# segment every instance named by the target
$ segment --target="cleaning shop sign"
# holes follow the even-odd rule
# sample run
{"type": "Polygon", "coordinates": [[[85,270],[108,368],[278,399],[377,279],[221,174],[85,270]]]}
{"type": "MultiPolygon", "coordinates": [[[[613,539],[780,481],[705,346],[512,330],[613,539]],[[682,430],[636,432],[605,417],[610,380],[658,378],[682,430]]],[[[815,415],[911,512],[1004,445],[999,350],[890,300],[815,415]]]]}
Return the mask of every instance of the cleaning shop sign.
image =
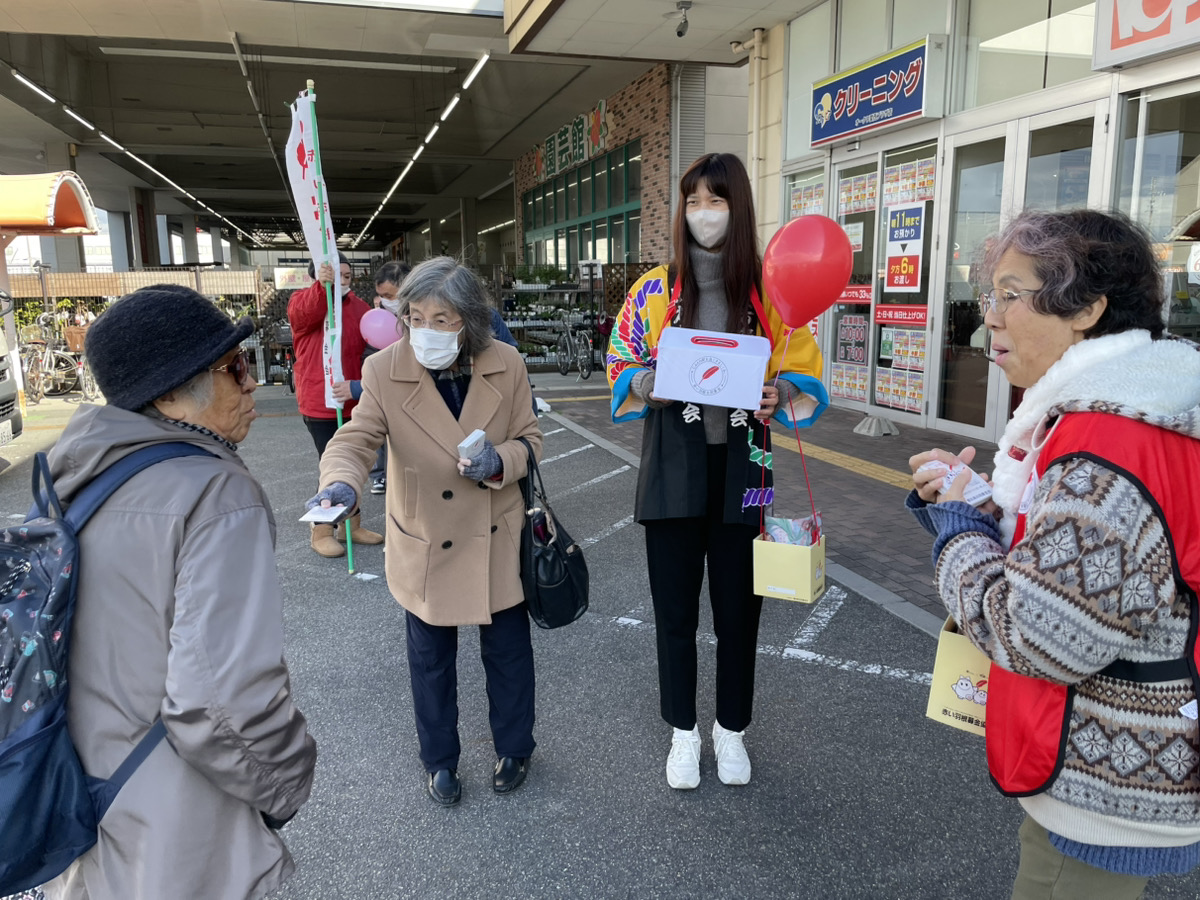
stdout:
{"type": "Polygon", "coordinates": [[[863,135],[903,123],[942,116],[947,37],[940,35],[930,35],[921,40],[827,79],[813,83],[813,113],[811,123],[811,145],[816,147],[863,135]]]}

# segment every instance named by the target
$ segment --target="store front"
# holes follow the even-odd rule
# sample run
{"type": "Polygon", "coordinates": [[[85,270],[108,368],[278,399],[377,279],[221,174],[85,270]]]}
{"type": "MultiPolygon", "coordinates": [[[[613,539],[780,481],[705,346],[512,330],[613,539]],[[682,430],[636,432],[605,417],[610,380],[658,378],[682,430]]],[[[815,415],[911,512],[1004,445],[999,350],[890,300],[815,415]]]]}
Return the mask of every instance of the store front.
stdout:
{"type": "Polygon", "coordinates": [[[854,127],[825,140],[841,89],[863,106],[862,93],[896,85],[887,72],[899,71],[910,35],[898,26],[899,0],[877,3],[880,21],[891,21],[892,49],[864,63],[846,55],[856,49],[839,34],[826,53],[856,65],[834,67],[835,75],[813,72],[813,35],[871,0],[829,0],[794,21],[789,29],[788,120],[782,190],[786,217],[822,212],[845,227],[855,252],[850,287],[819,324],[818,337],[828,361],[825,376],[834,404],[910,425],[939,428],[977,439],[997,440],[1019,397],[987,357],[987,337],[978,305],[981,258],[987,239],[1022,209],[1119,208],[1150,230],[1164,268],[1164,312],[1171,332],[1200,337],[1200,80],[1195,79],[1200,50],[1168,46],[1172,56],[1148,61],[1129,53],[1161,54],[1165,49],[1148,38],[1115,63],[1106,44],[1096,51],[1093,33],[1118,44],[1130,29],[1137,44],[1140,23],[1118,22],[1113,4],[1049,0],[996,4],[975,0],[923,7],[927,27],[944,20],[947,35],[944,62],[929,58],[926,73],[949,113],[940,116],[935,99],[902,125],[890,114],[878,126],[854,127]],[[1096,66],[1121,64],[1121,71],[1092,71],[1096,66]],[[944,64],[945,88],[937,83],[937,65],[944,64]],[[1093,29],[1097,15],[1109,27],[1093,29]]]}
{"type": "Polygon", "coordinates": [[[665,258],[669,240],[669,205],[665,200],[670,197],[672,80],[670,67],[661,64],[620,91],[597,102],[560,127],[514,162],[519,270],[555,270],[573,280],[580,260],[598,260],[603,264],[640,262],[665,258]]]}

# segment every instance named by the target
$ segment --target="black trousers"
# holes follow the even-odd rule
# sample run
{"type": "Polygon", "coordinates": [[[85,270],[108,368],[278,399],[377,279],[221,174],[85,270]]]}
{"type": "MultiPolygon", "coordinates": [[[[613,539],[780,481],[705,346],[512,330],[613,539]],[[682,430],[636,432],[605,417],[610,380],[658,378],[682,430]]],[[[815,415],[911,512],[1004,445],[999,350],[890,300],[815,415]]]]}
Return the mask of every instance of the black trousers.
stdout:
{"type": "Polygon", "coordinates": [[[319,457],[322,456],[327,445],[337,431],[337,419],[320,419],[307,416],[303,416],[303,420],[312,438],[319,457]]]}
{"type": "MultiPolygon", "coordinates": [[[[535,680],[529,620],[526,605],[522,604],[492,615],[492,624],[480,626],[481,657],[485,671],[490,723],[496,756],[528,758],[536,747],[533,737],[535,680]]],[[[405,614],[408,658],[421,760],[427,772],[458,768],[461,747],[458,731],[457,674],[456,666],[458,627],[429,625],[410,612],[405,614]]]]}
{"type": "Polygon", "coordinates": [[[690,731],[696,724],[698,606],[707,559],[709,593],[716,638],[716,718],[724,728],[741,732],[751,722],[758,630],[763,598],[753,593],[752,543],[759,529],[745,524],[727,524],[722,522],[726,447],[722,445],[709,445],[706,516],[645,521],[649,580],[655,613],[661,713],[671,726],[690,731]]]}

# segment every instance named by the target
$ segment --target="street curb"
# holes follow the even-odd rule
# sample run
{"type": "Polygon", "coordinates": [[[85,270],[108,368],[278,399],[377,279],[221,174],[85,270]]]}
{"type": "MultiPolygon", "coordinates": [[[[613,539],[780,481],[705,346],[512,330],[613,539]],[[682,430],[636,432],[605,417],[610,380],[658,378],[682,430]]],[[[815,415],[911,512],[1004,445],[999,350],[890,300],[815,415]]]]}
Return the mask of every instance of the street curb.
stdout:
{"type": "MultiPolygon", "coordinates": [[[[828,577],[889,613],[906,622],[937,640],[944,621],[893,592],[842,566],[834,563],[827,563],[826,569],[828,577]]],[[[560,414],[552,411],[543,415],[614,455],[635,468],[640,468],[640,458],[634,454],[560,414]]]]}
{"type": "Polygon", "coordinates": [[[827,562],[826,571],[828,577],[892,614],[926,633],[936,640],[944,624],[943,620],[896,594],[838,564],[827,562]]]}

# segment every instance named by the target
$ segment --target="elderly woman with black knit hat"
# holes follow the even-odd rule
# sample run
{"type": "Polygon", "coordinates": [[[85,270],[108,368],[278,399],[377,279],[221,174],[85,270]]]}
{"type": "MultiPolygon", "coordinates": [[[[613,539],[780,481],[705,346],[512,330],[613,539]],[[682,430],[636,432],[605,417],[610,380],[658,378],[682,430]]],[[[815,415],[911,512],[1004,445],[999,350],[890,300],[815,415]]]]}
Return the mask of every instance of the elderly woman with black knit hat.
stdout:
{"type": "Polygon", "coordinates": [[[204,297],[186,288],[165,285],[141,289],[120,300],[90,326],[84,350],[108,406],[81,405],[49,455],[55,488],[66,503],[104,469],[139,449],[167,442],[189,442],[208,454],[160,461],[125,482],[80,533],[82,571],[67,672],[72,688],[67,707],[69,732],[87,774],[107,779],[158,720],[167,733],[125,784],[103,820],[96,845],[44,888],[50,899],[139,900],[261,897],[275,890],[295,867],[278,831],[309,797],[316,759],[315,743],[291,698],[288,669],[283,656],[282,598],[274,561],[275,523],[265,494],[236,453],[256,416],[253,381],[241,343],[253,331],[249,318],[235,323],[204,297]]]}

